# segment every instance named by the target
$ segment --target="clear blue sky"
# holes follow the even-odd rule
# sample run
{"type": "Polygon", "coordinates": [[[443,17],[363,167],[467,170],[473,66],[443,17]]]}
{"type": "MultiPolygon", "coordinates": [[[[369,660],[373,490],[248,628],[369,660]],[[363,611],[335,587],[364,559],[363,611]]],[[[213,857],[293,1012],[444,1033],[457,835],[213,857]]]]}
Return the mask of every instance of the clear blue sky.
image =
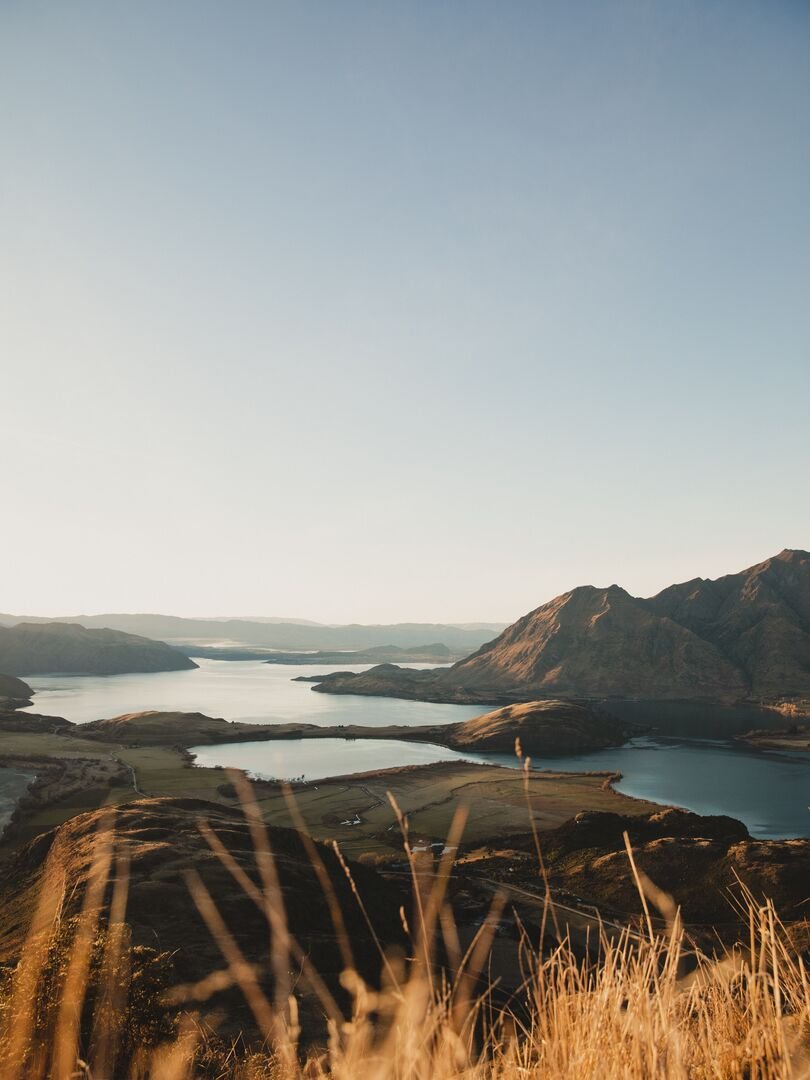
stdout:
{"type": "Polygon", "coordinates": [[[0,5],[0,361],[2,368],[3,583],[0,610],[48,614],[117,610],[292,615],[328,620],[510,619],[575,584],[617,582],[646,595],[675,580],[736,570],[785,547],[810,547],[810,3],[735,0],[503,2],[274,2],[1,0],[0,5]]]}

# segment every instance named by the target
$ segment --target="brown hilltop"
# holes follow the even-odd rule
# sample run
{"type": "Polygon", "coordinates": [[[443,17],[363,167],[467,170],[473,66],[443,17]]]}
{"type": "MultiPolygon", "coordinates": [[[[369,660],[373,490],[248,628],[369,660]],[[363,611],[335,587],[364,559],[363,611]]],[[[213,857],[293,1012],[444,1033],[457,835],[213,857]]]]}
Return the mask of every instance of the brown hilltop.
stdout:
{"type": "Polygon", "coordinates": [[[512,753],[515,749],[515,740],[519,738],[522,750],[527,754],[571,753],[621,745],[627,737],[627,731],[620,722],[606,713],[591,706],[565,701],[546,700],[509,705],[453,726],[446,742],[454,749],[512,753]]]}
{"type": "Polygon", "coordinates": [[[683,698],[721,700],[780,695],[804,695],[810,692],[810,553],[789,550],[739,573],[712,581],[700,579],[669,587],[651,599],[636,599],[615,584],[604,590],[587,586],[574,589],[524,616],[493,641],[451,668],[450,677],[467,687],[521,685],[548,692],[591,697],[683,698]]]}

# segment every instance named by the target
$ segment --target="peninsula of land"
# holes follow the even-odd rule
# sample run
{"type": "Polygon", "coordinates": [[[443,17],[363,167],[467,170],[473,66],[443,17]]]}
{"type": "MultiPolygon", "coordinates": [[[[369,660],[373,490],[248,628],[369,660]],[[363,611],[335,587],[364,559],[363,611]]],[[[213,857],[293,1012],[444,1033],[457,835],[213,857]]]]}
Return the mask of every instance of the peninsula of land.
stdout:
{"type": "Polygon", "coordinates": [[[0,731],[35,732],[49,731],[66,737],[136,746],[164,746],[183,747],[272,740],[340,738],[391,739],[431,743],[457,750],[505,753],[514,753],[518,744],[522,753],[548,756],[581,752],[620,745],[638,729],[591,705],[568,702],[544,701],[508,706],[459,723],[440,725],[348,725],[320,726],[306,723],[252,724],[210,717],[198,712],[141,711],[78,725],[62,718],[19,712],[15,708],[0,709],[0,731]]]}

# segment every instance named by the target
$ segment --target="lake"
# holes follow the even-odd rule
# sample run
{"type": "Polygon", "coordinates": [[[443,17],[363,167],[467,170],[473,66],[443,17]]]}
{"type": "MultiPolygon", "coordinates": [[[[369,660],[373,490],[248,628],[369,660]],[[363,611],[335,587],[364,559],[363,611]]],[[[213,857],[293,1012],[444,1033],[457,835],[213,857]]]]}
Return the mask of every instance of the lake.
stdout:
{"type": "MultiPolygon", "coordinates": [[[[29,676],[26,680],[37,693],[30,711],[60,716],[79,724],[142,710],[179,711],[200,711],[207,715],[246,723],[305,722],[325,726],[344,724],[384,725],[391,724],[414,725],[452,723],[486,712],[481,706],[459,706],[315,693],[311,684],[292,681],[298,677],[346,670],[345,665],[309,666],[268,664],[261,661],[224,661],[197,659],[198,670],[109,676],[29,676]]],[[[364,671],[373,665],[355,666],[351,670],[364,671]]],[[[428,665],[401,665],[423,667],[428,665]]]]}
{"type": "Polygon", "coordinates": [[[199,766],[220,766],[243,769],[260,778],[269,779],[284,779],[301,778],[312,780],[384,768],[428,764],[440,761],[489,761],[485,755],[459,752],[431,744],[391,740],[326,738],[322,739],[291,739],[232,744],[225,746],[199,746],[190,748],[199,766]]]}
{"type": "MultiPolygon", "coordinates": [[[[810,835],[810,755],[757,751],[725,740],[694,737],[710,726],[730,735],[753,726],[765,726],[762,714],[753,709],[736,710],[633,703],[631,719],[657,728],[657,734],[634,739],[621,748],[534,761],[535,766],[574,771],[593,770],[621,771],[623,778],[617,788],[628,794],[705,813],[726,813],[743,820],[755,837],[772,838],[810,835]]],[[[413,725],[451,723],[482,713],[486,708],[314,693],[310,684],[291,681],[297,676],[341,669],[335,666],[314,668],[263,664],[259,661],[201,661],[199,670],[151,674],[98,677],[34,677],[27,680],[36,691],[33,711],[60,715],[78,723],[145,709],[195,711],[249,723],[306,722],[317,724],[413,725]]],[[[260,742],[196,748],[198,764],[241,767],[261,776],[317,779],[357,771],[457,759],[516,765],[512,755],[460,754],[437,746],[397,741],[327,739],[260,742]]],[[[770,713],[770,723],[784,722],[770,713]]]]}

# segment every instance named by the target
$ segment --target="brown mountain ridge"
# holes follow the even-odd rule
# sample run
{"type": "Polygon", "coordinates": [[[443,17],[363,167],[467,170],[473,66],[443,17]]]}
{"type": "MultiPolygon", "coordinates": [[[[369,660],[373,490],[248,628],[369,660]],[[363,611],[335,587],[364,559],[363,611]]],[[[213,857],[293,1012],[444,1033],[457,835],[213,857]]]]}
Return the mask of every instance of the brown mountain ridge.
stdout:
{"type": "Polygon", "coordinates": [[[443,671],[411,673],[387,664],[357,676],[342,672],[326,678],[315,688],[325,692],[383,694],[432,700],[498,702],[544,698],[685,700],[718,702],[783,700],[810,697],[810,552],[788,549],[744,571],[714,580],[698,579],[671,586],[650,599],[635,598],[616,584],[605,588],[579,586],[528,613],[470,656],[443,671]]]}

